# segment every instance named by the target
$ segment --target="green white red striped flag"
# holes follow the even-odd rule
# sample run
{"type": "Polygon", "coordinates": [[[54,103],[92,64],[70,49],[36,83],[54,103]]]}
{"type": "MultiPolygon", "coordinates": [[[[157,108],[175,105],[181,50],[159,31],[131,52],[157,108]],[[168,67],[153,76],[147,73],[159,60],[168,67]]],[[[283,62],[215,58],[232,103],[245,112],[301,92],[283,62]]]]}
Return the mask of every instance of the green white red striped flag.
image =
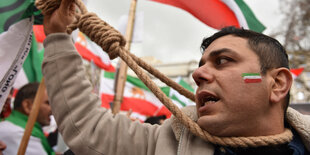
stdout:
{"type": "Polygon", "coordinates": [[[98,45],[90,40],[86,35],[79,31],[76,37],[74,37],[75,41],[75,46],[77,50],[82,57],[84,59],[90,62],[92,62],[97,66],[102,69],[107,71],[114,72],[115,70],[114,65],[113,67],[110,59],[107,53],[102,50],[98,45]]]}
{"type": "MultiPolygon", "coordinates": [[[[170,118],[171,114],[170,112],[156,97],[144,84],[140,79],[131,76],[127,76],[127,80],[124,89],[124,95],[120,110],[123,111],[127,111],[132,110],[131,116],[140,120],[143,121],[149,116],[156,116],[165,115],[170,118]]],[[[102,102],[102,106],[109,109],[113,101],[114,95],[114,87],[115,73],[111,72],[103,71],[101,76],[100,87],[100,94],[102,102]]],[[[193,102],[189,102],[187,98],[182,98],[180,94],[176,93],[176,91],[168,87],[161,88],[166,95],[171,98],[174,103],[179,107],[183,107],[189,105],[193,105],[193,102]]],[[[183,82],[183,80],[179,80],[183,82]]]]}
{"type": "Polygon", "coordinates": [[[231,26],[242,27],[246,29],[250,29],[257,32],[262,32],[265,28],[255,16],[251,9],[247,5],[243,0],[190,0],[192,1],[186,0],[151,0],[158,2],[174,6],[182,9],[190,13],[199,20],[207,25],[216,29],[220,29],[227,26],[231,26]]]}
{"type": "MultiPolygon", "coordinates": [[[[161,89],[167,96],[171,98],[175,105],[176,105],[180,108],[187,106],[194,105],[196,104],[189,99],[179,93],[175,90],[170,87],[162,87],[161,89]]],[[[192,92],[194,92],[194,89],[186,82],[180,77],[178,78],[177,78],[176,82],[188,90],[192,92]]]]}
{"type": "Polygon", "coordinates": [[[260,74],[258,73],[242,73],[242,76],[245,83],[256,83],[261,82],[262,79],[260,74]]]}

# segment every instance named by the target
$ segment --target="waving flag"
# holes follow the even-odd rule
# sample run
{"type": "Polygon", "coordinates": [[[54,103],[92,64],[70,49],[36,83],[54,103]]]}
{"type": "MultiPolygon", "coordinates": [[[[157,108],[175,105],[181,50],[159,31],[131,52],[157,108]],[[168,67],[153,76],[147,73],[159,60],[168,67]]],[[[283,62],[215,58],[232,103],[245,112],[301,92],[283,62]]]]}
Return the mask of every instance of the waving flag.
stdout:
{"type": "MultiPolygon", "coordinates": [[[[166,95],[171,98],[174,103],[180,108],[191,105],[195,105],[196,104],[189,99],[179,93],[175,90],[169,87],[163,87],[161,88],[166,95]]],[[[179,84],[185,88],[192,92],[194,92],[194,89],[180,77],[175,81],[179,84]]]]}
{"type": "Polygon", "coordinates": [[[29,52],[31,46],[32,34],[32,25],[33,21],[30,19],[25,19],[10,27],[8,31],[0,34],[0,66],[1,70],[0,77],[1,78],[0,85],[0,112],[4,102],[13,85],[18,73],[22,67],[23,64],[29,52]],[[11,45],[14,43],[14,46],[11,45]]]}
{"type": "Polygon", "coordinates": [[[36,40],[36,35],[34,35],[33,34],[31,47],[28,55],[25,61],[24,62],[23,66],[17,77],[13,86],[16,89],[18,89],[24,85],[30,82],[40,82],[43,76],[41,68],[43,60],[44,53],[44,49],[40,50],[38,50],[38,44],[36,40]]]}
{"type": "Polygon", "coordinates": [[[211,27],[216,29],[220,29],[227,26],[231,26],[242,27],[246,29],[250,29],[257,32],[262,32],[265,28],[257,19],[254,14],[251,10],[243,0],[185,0],[151,0],[158,2],[174,6],[182,9],[190,13],[202,22],[211,27]]]}
{"type": "MultiPolygon", "coordinates": [[[[127,111],[132,110],[132,117],[135,117],[142,121],[143,121],[149,116],[156,116],[165,115],[168,117],[172,116],[170,112],[156,97],[143,83],[140,79],[131,76],[127,76],[127,80],[125,85],[123,101],[121,105],[121,111],[127,111]]],[[[114,98],[114,83],[115,73],[109,72],[104,71],[101,77],[101,82],[100,91],[102,103],[102,106],[106,108],[110,108],[114,98]]],[[[175,103],[178,107],[182,107],[190,105],[194,105],[194,103],[188,100],[188,99],[169,87],[161,87],[162,91],[169,97],[172,99],[173,103],[175,103]]],[[[185,83],[181,78],[177,81],[182,85],[188,88],[191,87],[185,83]]]]}
{"type": "MultiPolygon", "coordinates": [[[[195,105],[195,103],[189,99],[179,93],[175,90],[169,87],[162,87],[161,89],[170,99],[171,97],[172,102],[180,108],[192,105],[195,105]]],[[[175,81],[186,89],[192,92],[194,92],[194,89],[180,77],[175,81]]],[[[166,107],[162,107],[160,110],[160,113],[170,113],[170,112],[166,107]]]]}
{"type": "Polygon", "coordinates": [[[78,37],[77,35],[75,46],[80,55],[85,59],[89,61],[93,61],[98,67],[107,71],[111,71],[111,72],[115,71],[115,69],[112,65],[108,55],[95,43],[91,41],[88,37],[81,32],[78,32],[78,37]]]}
{"type": "Polygon", "coordinates": [[[295,79],[301,74],[304,69],[305,68],[296,68],[294,69],[290,69],[291,74],[292,72],[293,79],[295,79]]]}
{"type": "MultiPolygon", "coordinates": [[[[158,114],[159,109],[163,107],[162,103],[153,95],[151,91],[149,91],[147,87],[137,78],[129,76],[127,76],[127,80],[124,88],[124,92],[123,101],[121,105],[121,111],[129,111],[131,108],[133,114],[139,119],[143,121],[146,119],[146,116],[157,116],[158,114]]],[[[101,78],[100,85],[101,83],[100,90],[102,102],[102,106],[106,108],[110,108],[110,104],[113,102],[114,96],[114,84],[115,74],[116,73],[103,71],[101,78]]]]}
{"type": "Polygon", "coordinates": [[[35,8],[34,4],[34,0],[13,0],[9,1],[0,1],[0,17],[1,15],[0,24],[0,71],[1,69],[0,78],[0,111],[2,110],[3,104],[14,83],[16,79],[17,75],[21,69],[24,62],[25,61],[31,47],[32,37],[32,24],[39,22],[42,18],[39,11],[35,8]],[[33,18],[33,16],[37,17],[39,18],[33,18]]]}

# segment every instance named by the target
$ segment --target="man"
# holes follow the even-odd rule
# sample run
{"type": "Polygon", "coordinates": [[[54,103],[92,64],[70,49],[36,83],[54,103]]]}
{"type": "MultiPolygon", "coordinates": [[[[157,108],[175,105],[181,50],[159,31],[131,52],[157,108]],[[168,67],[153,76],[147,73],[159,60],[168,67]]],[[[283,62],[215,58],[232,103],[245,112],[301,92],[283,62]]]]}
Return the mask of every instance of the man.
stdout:
{"type": "MultiPolygon", "coordinates": [[[[0,140],[4,142],[7,146],[3,153],[4,154],[17,154],[18,149],[22,138],[24,134],[25,127],[27,123],[28,117],[31,111],[36,93],[40,83],[29,83],[22,87],[18,92],[14,101],[14,109],[9,117],[7,117],[4,122],[0,122],[0,140]]],[[[50,124],[50,119],[51,111],[46,90],[43,97],[43,101],[40,105],[38,117],[31,134],[27,148],[25,154],[32,155],[42,155],[46,154],[49,155],[54,154],[53,150],[51,149],[43,132],[42,127],[50,124]]]]}
{"type": "Polygon", "coordinates": [[[71,0],[63,0],[59,8],[50,16],[45,16],[44,23],[45,31],[48,36],[44,42],[45,50],[45,56],[43,64],[43,74],[46,80],[46,84],[56,122],[59,126],[59,130],[71,150],[76,154],[130,154],[134,155],[165,154],[195,155],[199,154],[212,155],[257,154],[309,154],[310,146],[310,120],[292,109],[286,110],[289,99],[289,92],[292,82],[292,78],[289,71],[287,56],[282,46],[275,40],[267,36],[246,30],[231,28],[227,28],[204,40],[202,47],[204,51],[198,69],[194,72],[193,77],[198,87],[196,94],[197,108],[190,107],[185,110],[193,120],[197,121],[201,128],[217,136],[270,136],[283,133],[286,127],[292,129],[294,136],[293,140],[276,145],[251,148],[237,148],[225,147],[212,144],[194,135],[175,119],[167,119],[162,126],[137,123],[137,121],[133,122],[125,116],[121,115],[115,116],[106,109],[100,107],[100,99],[92,93],[91,85],[85,76],[81,58],[76,51],[69,35],[65,34],[66,26],[73,21],[75,7],[71,0]]]}

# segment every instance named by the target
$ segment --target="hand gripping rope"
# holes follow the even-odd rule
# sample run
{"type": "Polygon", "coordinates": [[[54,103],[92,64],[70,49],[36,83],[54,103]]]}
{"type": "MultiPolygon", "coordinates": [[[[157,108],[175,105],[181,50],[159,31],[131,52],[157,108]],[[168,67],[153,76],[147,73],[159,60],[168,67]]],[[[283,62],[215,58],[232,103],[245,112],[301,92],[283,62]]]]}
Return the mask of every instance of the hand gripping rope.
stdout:
{"type": "MultiPolygon", "coordinates": [[[[107,23],[99,18],[96,14],[88,12],[87,9],[81,0],[74,0],[80,11],[80,13],[76,15],[76,20],[72,24],[67,27],[67,33],[69,34],[77,28],[100,46],[103,50],[107,52],[110,58],[113,59],[119,56],[137,75],[143,82],[165,106],[171,111],[174,116],[194,134],[211,143],[218,145],[234,147],[254,147],[283,144],[291,141],[293,136],[291,131],[287,129],[282,133],[276,135],[252,137],[219,137],[210,135],[208,132],[200,128],[198,124],[192,120],[179,109],[156,85],[150,78],[140,67],[141,67],[180,93],[195,102],[194,94],[173,81],[151,66],[139,58],[127,51],[125,48],[126,41],[121,34],[107,23]]],[[[41,10],[44,15],[49,15],[55,11],[60,6],[61,0],[37,0],[36,3],[37,8],[41,10]]]]}

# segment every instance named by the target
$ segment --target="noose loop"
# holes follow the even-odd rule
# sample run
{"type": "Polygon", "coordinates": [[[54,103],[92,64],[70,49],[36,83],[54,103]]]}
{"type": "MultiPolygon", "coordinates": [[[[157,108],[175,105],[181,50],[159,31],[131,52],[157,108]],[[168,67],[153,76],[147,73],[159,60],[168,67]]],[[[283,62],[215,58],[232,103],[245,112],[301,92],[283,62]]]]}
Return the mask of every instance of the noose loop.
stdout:
{"type": "MultiPolygon", "coordinates": [[[[219,137],[211,135],[206,131],[201,129],[196,122],[192,120],[186,115],[180,111],[180,110],[155,84],[149,77],[139,66],[140,66],[168,85],[176,90],[181,94],[189,98],[194,102],[194,94],[190,92],[149,65],[139,58],[130,53],[124,48],[126,41],[119,32],[98,17],[93,13],[89,13],[86,8],[80,0],[76,0],[75,3],[79,7],[81,14],[76,14],[76,21],[69,25],[67,31],[69,34],[77,28],[100,46],[101,46],[104,51],[108,53],[110,58],[113,59],[118,56],[122,58],[127,64],[137,75],[143,82],[154,94],[173,114],[174,116],[194,134],[211,143],[224,146],[239,147],[255,147],[273,145],[283,144],[291,141],[293,136],[291,131],[287,129],[282,133],[276,135],[252,137],[219,137]]],[[[36,3],[37,8],[41,10],[44,15],[51,15],[60,5],[61,0],[37,0],[36,3]]]]}
{"type": "Polygon", "coordinates": [[[93,41],[97,43],[103,50],[107,52],[111,60],[117,57],[120,50],[124,49],[126,42],[125,38],[116,30],[108,24],[100,19],[96,14],[88,12],[80,16],[76,21],[78,21],[76,24],[79,29],[85,34],[93,41]]]}

